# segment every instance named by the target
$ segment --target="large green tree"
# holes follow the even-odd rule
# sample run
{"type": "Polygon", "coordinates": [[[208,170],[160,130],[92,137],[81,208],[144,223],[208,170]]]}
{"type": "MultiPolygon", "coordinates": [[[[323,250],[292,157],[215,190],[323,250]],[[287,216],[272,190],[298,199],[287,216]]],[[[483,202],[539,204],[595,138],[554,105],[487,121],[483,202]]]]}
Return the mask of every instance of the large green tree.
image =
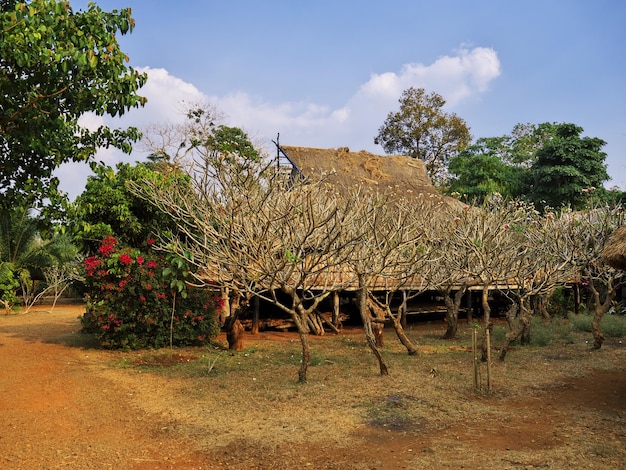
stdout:
{"type": "Polygon", "coordinates": [[[606,144],[601,139],[581,136],[583,129],[574,123],[545,123],[537,124],[517,124],[509,135],[479,139],[451,159],[448,168],[451,176],[447,193],[457,193],[467,200],[482,200],[496,192],[507,198],[522,198],[532,201],[539,209],[546,206],[555,207],[569,205],[577,209],[582,208],[590,199],[612,202],[618,202],[624,197],[619,191],[606,191],[602,185],[608,178],[605,162],[606,154],[600,150],[606,144]]]}
{"type": "Polygon", "coordinates": [[[513,198],[520,194],[525,169],[510,163],[504,152],[507,148],[505,141],[506,137],[480,138],[476,143],[469,146],[450,160],[448,169],[450,176],[447,193],[457,195],[466,202],[475,202],[480,204],[493,194],[498,193],[505,198],[513,198]]]}
{"type": "Polygon", "coordinates": [[[114,235],[120,244],[138,248],[145,248],[146,240],[163,231],[172,230],[175,226],[167,215],[148,202],[136,196],[129,188],[130,184],[142,185],[147,179],[155,184],[169,187],[173,185],[182,186],[189,186],[189,177],[183,174],[165,160],[158,163],[152,162],[135,164],[119,163],[115,169],[105,165],[92,164],[93,175],[88,178],[85,189],[68,208],[71,231],[77,242],[87,254],[93,254],[104,237],[114,235]]]}
{"type": "Polygon", "coordinates": [[[503,160],[508,164],[523,168],[530,168],[536,159],[536,152],[555,136],[557,125],[556,123],[545,122],[540,124],[522,123],[516,124],[512,130],[510,135],[506,135],[500,138],[502,143],[500,154],[503,160]]]}
{"type": "Polygon", "coordinates": [[[103,126],[94,132],[78,125],[78,119],[87,112],[103,115],[120,116],[130,109],[144,104],[146,99],[136,94],[148,77],[127,66],[128,58],[120,49],[116,35],[131,32],[134,26],[130,8],[105,12],[93,3],[84,11],[74,11],[68,1],[48,0],[13,1],[4,0],[0,12],[0,191],[2,204],[10,208],[18,199],[27,200],[26,204],[38,203],[55,194],[58,182],[52,172],[63,163],[71,161],[89,161],[99,147],[116,147],[130,153],[131,145],[139,136],[136,129],[113,129],[103,126]]]}
{"type": "Polygon", "coordinates": [[[602,152],[602,148],[606,143],[601,138],[580,137],[584,129],[574,124],[565,123],[556,125],[554,137],[546,142],[541,149],[537,150],[536,158],[530,169],[530,179],[531,187],[529,197],[538,207],[548,206],[557,207],[568,205],[575,209],[583,208],[587,202],[587,194],[590,189],[600,187],[609,178],[605,163],[606,153],[602,152]]]}
{"type": "Polygon", "coordinates": [[[411,87],[401,94],[399,111],[389,113],[384,123],[379,129],[378,134],[374,140],[375,144],[380,144],[387,153],[397,153],[420,159],[425,162],[427,171],[432,180],[437,183],[444,180],[449,159],[467,146],[471,140],[470,130],[465,121],[454,113],[446,113],[442,109],[446,102],[443,97],[435,93],[427,94],[424,89],[411,87]]]}

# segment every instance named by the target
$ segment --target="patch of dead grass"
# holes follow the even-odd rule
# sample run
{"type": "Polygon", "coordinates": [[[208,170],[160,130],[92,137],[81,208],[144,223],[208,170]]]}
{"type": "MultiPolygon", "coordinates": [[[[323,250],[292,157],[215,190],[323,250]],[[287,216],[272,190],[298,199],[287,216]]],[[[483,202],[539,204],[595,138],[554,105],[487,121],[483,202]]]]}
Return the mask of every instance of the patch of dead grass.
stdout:
{"type": "Polygon", "coordinates": [[[263,335],[246,337],[244,352],[234,353],[213,348],[193,348],[179,351],[182,357],[194,357],[198,360],[147,369],[133,360],[140,352],[120,353],[127,368],[104,370],[105,374],[132,389],[135,405],[163,418],[170,430],[197,444],[199,451],[221,454],[223,463],[230,468],[249,468],[252,461],[261,468],[292,468],[310,462],[318,468],[394,468],[391,463],[419,461],[440,468],[457,468],[460,461],[466,462],[466,468],[490,468],[520,465],[559,468],[581,464],[581,453],[588,452],[601,466],[623,461],[626,441],[626,413],[622,410],[613,415],[603,414],[586,402],[572,408],[567,393],[586,393],[599,401],[607,389],[568,390],[567,384],[585,379],[623,366],[624,350],[607,348],[590,354],[583,335],[575,335],[574,344],[553,344],[545,348],[518,347],[509,353],[506,362],[492,364],[493,393],[473,391],[469,327],[461,329],[458,340],[445,343],[429,330],[410,329],[409,335],[420,347],[419,355],[410,357],[388,331],[383,353],[392,375],[380,378],[376,361],[361,335],[350,334],[310,338],[313,354],[307,385],[296,383],[301,348],[296,334],[269,341],[263,335]],[[593,439],[579,430],[581,421],[595,434],[593,439]],[[376,455],[367,462],[358,452],[376,455]],[[609,438],[607,427],[617,430],[609,438]]]}

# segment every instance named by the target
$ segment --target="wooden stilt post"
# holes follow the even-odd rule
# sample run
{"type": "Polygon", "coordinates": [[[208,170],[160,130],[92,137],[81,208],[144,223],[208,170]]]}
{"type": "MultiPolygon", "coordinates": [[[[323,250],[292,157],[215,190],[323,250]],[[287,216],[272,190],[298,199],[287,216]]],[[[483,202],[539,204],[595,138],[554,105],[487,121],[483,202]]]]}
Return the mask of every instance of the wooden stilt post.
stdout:
{"type": "Polygon", "coordinates": [[[259,312],[260,308],[259,303],[259,298],[255,295],[253,298],[253,310],[252,327],[252,331],[251,331],[253,335],[257,335],[259,332],[259,312]]]}
{"type": "Polygon", "coordinates": [[[335,327],[339,327],[340,305],[340,301],[339,292],[335,291],[333,294],[333,306],[332,319],[332,323],[335,327]]]}
{"type": "Polygon", "coordinates": [[[407,292],[403,288],[402,293],[402,303],[401,322],[401,326],[406,329],[407,323],[407,292]]]}

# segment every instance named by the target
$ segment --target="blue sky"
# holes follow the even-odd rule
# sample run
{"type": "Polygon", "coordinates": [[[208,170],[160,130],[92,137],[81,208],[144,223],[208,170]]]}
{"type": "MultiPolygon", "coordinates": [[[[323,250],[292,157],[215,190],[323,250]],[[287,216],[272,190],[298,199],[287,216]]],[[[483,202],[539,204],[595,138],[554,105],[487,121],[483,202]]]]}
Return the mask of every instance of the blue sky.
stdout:
{"type": "MultiPolygon", "coordinates": [[[[433,1],[405,0],[369,1],[189,0],[171,1],[103,0],[95,2],[106,11],[131,6],[137,27],[132,34],[120,38],[122,49],[131,57],[130,65],[149,74],[148,84],[140,91],[150,100],[144,109],[131,111],[120,120],[103,120],[110,125],[146,127],[181,120],[181,103],[211,103],[227,115],[225,124],[244,128],[257,142],[269,145],[279,132],[283,144],[329,148],[344,147],[384,154],[372,141],[388,113],[397,110],[400,93],[411,85],[441,94],[447,102],[445,109],[465,119],[475,138],[509,134],[516,123],[571,122],[584,128],[583,135],[605,139],[610,185],[626,188],[626,4],[620,0],[528,0],[524,2],[444,0],[433,1]]],[[[80,192],[89,169],[75,163],[59,170],[63,188],[73,196],[80,192]]],[[[97,157],[109,164],[146,158],[140,145],[132,156],[126,158],[114,151],[101,151],[97,157]]],[[[72,1],[74,10],[85,8],[88,1],[72,1]]],[[[99,125],[100,118],[86,117],[85,125],[99,125]]]]}

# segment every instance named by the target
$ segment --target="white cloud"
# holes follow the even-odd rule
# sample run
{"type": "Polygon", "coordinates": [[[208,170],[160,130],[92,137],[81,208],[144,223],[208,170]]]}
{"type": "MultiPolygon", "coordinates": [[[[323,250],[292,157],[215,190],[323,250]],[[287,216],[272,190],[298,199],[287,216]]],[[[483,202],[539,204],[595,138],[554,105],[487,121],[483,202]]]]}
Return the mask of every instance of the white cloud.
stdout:
{"type": "Polygon", "coordinates": [[[500,75],[500,64],[496,51],[486,48],[462,49],[454,56],[443,56],[430,65],[416,63],[403,65],[399,73],[389,72],[372,75],[341,108],[333,109],[316,103],[288,103],[272,104],[257,100],[242,92],[220,98],[216,97],[211,100],[230,117],[233,125],[241,126],[251,133],[255,132],[271,137],[280,132],[284,143],[325,147],[349,146],[355,150],[365,149],[377,152],[373,139],[388,113],[396,109],[402,91],[412,86],[439,93],[446,99],[448,108],[452,108],[464,101],[476,99],[487,90],[491,82],[500,75]]]}
{"type": "Polygon", "coordinates": [[[140,128],[150,124],[182,120],[182,102],[195,103],[205,101],[207,96],[193,85],[177,77],[170,75],[168,71],[162,68],[153,68],[145,67],[137,69],[140,73],[147,72],[148,80],[145,86],[140,90],[140,94],[146,96],[148,100],[144,108],[130,111],[127,120],[131,121],[133,125],[140,128]]]}
{"type": "MultiPolygon", "coordinates": [[[[98,116],[92,113],[87,113],[81,117],[79,121],[81,125],[91,130],[96,130],[101,124],[116,128],[124,128],[132,126],[142,129],[152,124],[176,121],[183,118],[181,104],[185,102],[194,103],[206,100],[206,96],[193,85],[181,79],[171,75],[166,69],[145,67],[137,69],[140,73],[147,72],[149,77],[145,86],[138,92],[149,99],[143,108],[131,109],[121,117],[115,118],[98,116]]],[[[87,164],[71,162],[61,166],[54,174],[60,179],[60,189],[68,193],[72,200],[84,190],[84,185],[91,171],[87,164]]],[[[108,165],[113,166],[120,162],[131,162],[144,159],[145,155],[137,150],[131,155],[127,155],[116,149],[111,148],[99,150],[96,156],[96,161],[101,161],[108,165]]]]}
{"type": "Polygon", "coordinates": [[[500,75],[500,63],[496,53],[493,49],[483,48],[475,48],[471,50],[461,49],[456,56],[443,56],[430,65],[418,64],[407,64],[403,66],[399,74],[388,72],[381,74],[374,74],[361,88],[361,92],[369,97],[378,97],[385,100],[392,99],[398,99],[402,91],[410,87],[421,87],[427,90],[436,92],[443,96],[451,107],[466,99],[477,96],[487,90],[491,81],[500,75]]]}
{"type": "MultiPolygon", "coordinates": [[[[170,74],[166,69],[145,67],[137,70],[148,73],[148,82],[139,92],[149,99],[144,108],[131,110],[120,118],[103,120],[109,125],[115,127],[133,126],[143,128],[151,124],[176,122],[183,119],[181,103],[211,103],[228,116],[227,124],[245,129],[252,137],[269,142],[280,131],[282,143],[293,145],[328,147],[347,146],[355,150],[365,149],[376,152],[373,139],[388,113],[398,108],[398,100],[403,90],[412,87],[421,87],[441,94],[447,102],[447,107],[452,108],[461,102],[478,98],[500,74],[500,63],[496,52],[492,49],[478,47],[473,49],[462,48],[454,55],[443,56],[430,65],[415,63],[403,65],[399,72],[374,73],[340,108],[334,109],[322,103],[300,102],[271,103],[241,91],[234,92],[224,96],[208,96],[193,85],[170,74]]],[[[58,171],[62,181],[61,187],[73,197],[81,191],[89,171],[86,165],[69,165],[58,171]]],[[[116,151],[98,152],[98,158],[113,166],[118,161],[132,161],[144,158],[139,152],[129,157],[116,151]]],[[[84,117],[84,124],[90,126],[102,123],[92,115],[84,117]]]]}

